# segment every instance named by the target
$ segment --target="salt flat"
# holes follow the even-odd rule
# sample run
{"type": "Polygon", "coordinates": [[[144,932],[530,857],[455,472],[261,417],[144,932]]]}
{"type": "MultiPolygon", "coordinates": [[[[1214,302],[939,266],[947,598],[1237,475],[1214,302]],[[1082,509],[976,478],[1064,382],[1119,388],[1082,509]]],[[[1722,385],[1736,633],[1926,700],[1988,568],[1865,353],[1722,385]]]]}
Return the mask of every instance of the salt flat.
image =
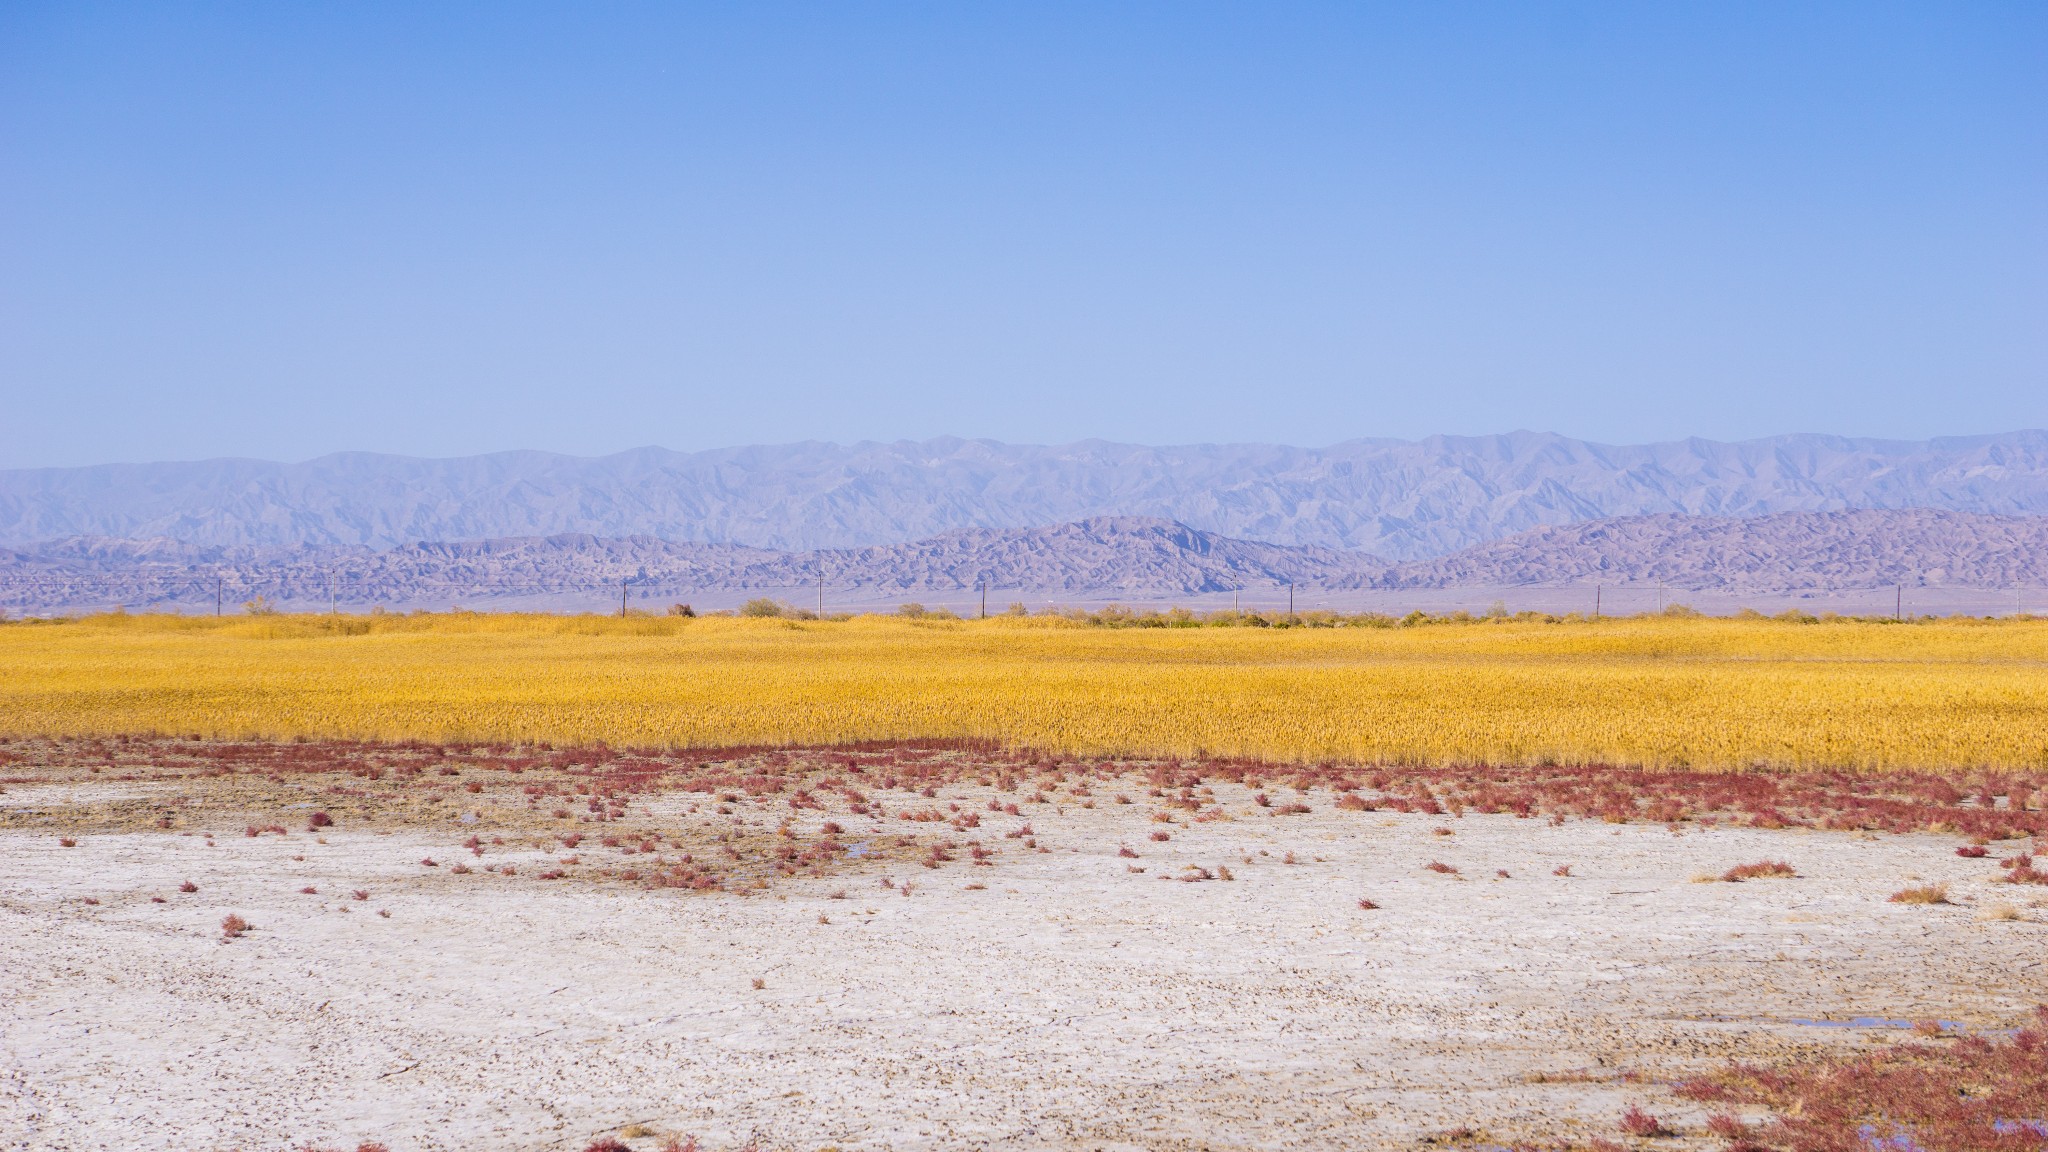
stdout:
{"type": "MultiPolygon", "coordinates": [[[[1798,1020],[1935,1017],[1988,1027],[2008,1022],[2048,991],[2043,909],[1941,837],[1516,819],[1337,812],[1318,794],[1306,814],[1271,816],[1241,787],[1216,786],[1218,820],[1160,825],[1139,804],[1033,812],[1029,849],[1020,817],[985,814],[990,866],[883,864],[741,896],[536,878],[562,848],[461,849],[462,830],[340,828],[278,836],[81,833],[71,849],[43,830],[0,830],[0,1134],[0,1146],[41,1149],[283,1149],[292,1147],[573,1150],[638,1123],[637,1150],[687,1132],[709,1147],[1164,1149],[1411,1147],[1433,1135],[1468,1145],[1612,1137],[1622,1109],[1640,1103],[1706,1147],[1699,1110],[1670,1096],[1669,1081],[1726,1060],[1885,1041],[1899,1029],[1814,1026],[1798,1020]],[[1791,862],[1797,878],[1701,883],[1693,876],[1764,858],[1791,862]],[[1956,906],[1905,906],[1886,897],[1911,880],[1949,883],[1956,906]],[[231,941],[219,929],[229,912],[255,925],[231,941]],[[2021,920],[1980,918],[1997,901],[2015,904],[2021,920]]],[[[849,844],[899,830],[890,822],[840,816],[849,844]]],[[[961,784],[937,797],[976,808],[995,793],[961,784]]],[[[745,805],[731,820],[769,827],[783,815],[745,805]]],[[[576,852],[593,862],[617,852],[585,842],[576,852]]]]}

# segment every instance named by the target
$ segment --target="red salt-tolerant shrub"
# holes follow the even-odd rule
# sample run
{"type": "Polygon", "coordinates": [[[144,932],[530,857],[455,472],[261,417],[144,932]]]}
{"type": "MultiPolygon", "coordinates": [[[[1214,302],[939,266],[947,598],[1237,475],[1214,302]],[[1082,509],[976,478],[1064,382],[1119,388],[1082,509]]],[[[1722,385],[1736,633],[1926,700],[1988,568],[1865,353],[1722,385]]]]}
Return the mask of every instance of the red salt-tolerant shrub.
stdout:
{"type": "Polygon", "coordinates": [[[1432,861],[1426,867],[1429,871],[1447,875],[1457,874],[1459,870],[1455,867],[1439,861],[1432,861]]]}
{"type": "Polygon", "coordinates": [[[1156,842],[1163,842],[1171,840],[1171,834],[1163,830],[1161,831],[1155,831],[1150,834],[1150,839],[1156,842]]]}
{"type": "Polygon", "coordinates": [[[2048,873],[2033,867],[2031,857],[2019,857],[2021,862],[2010,868],[2002,879],[2005,883],[2022,884],[2048,884],[2048,873]]]}
{"type": "MultiPolygon", "coordinates": [[[[617,1139],[609,1137],[604,1137],[592,1142],[584,1148],[584,1152],[632,1152],[630,1147],[617,1139]]],[[[761,984],[757,982],[755,987],[759,988],[761,984]]]]}
{"type": "Polygon", "coordinates": [[[845,830],[841,825],[836,822],[830,821],[825,821],[821,827],[821,832],[826,835],[833,835],[842,834],[845,830]]]}
{"type": "Polygon", "coordinates": [[[251,926],[244,918],[237,914],[230,914],[222,920],[221,925],[222,934],[225,939],[232,939],[238,937],[248,931],[251,926]]]}
{"type": "Polygon", "coordinates": [[[2036,1010],[2036,1023],[1999,1042],[1969,1035],[1951,1044],[1900,1043],[1869,1051],[1817,1058],[1776,1067],[1737,1064],[1679,1086],[1679,1094],[1690,1099],[1764,1106],[1776,1114],[1753,1138],[1752,1147],[1792,1148],[1802,1152],[1865,1152],[1874,1147],[1921,1148],[1951,1152],[2030,1152],[2048,1145],[2048,1121],[2044,1121],[2042,1104],[2048,1093],[2048,1006],[2036,1010]]]}
{"type": "Polygon", "coordinates": [[[1336,807],[1341,810],[1352,811],[1367,811],[1372,810],[1373,806],[1361,797],[1347,793],[1339,798],[1336,803],[1336,807]]]}
{"type": "Polygon", "coordinates": [[[1632,1106],[1624,1112],[1620,1122],[1620,1127],[1626,1134],[1641,1138],[1651,1138],[1670,1135],[1670,1131],[1659,1118],[1646,1112],[1638,1106],[1632,1106]]]}
{"type": "Polygon", "coordinates": [[[305,886],[300,889],[300,894],[317,894],[317,888],[313,886],[305,886]]]}
{"type": "Polygon", "coordinates": [[[351,897],[357,901],[366,901],[370,894],[367,890],[358,889],[351,892],[351,897]]]}
{"type": "Polygon", "coordinates": [[[1369,899],[1360,899],[1357,903],[1358,907],[1363,910],[1379,910],[1381,906],[1369,899]]]}
{"type": "Polygon", "coordinates": [[[334,822],[331,816],[324,811],[315,811],[308,818],[308,829],[318,829],[332,826],[334,822]]]}
{"type": "Polygon", "coordinates": [[[1750,1131],[1749,1126],[1735,1116],[1727,1113],[1718,1113],[1709,1117],[1706,1123],[1707,1130],[1712,1135],[1725,1140],[1738,1140],[1746,1138],[1750,1131]]]}
{"type": "Polygon", "coordinates": [[[1987,849],[1979,845],[1967,845],[1956,849],[1956,856],[1970,858],[1984,858],[1987,854],[1987,849]]]}
{"type": "Polygon", "coordinates": [[[1572,865],[1568,864],[1563,864],[1552,870],[1552,875],[1560,877],[1569,877],[1573,874],[1571,873],[1572,865]]]}
{"type": "Polygon", "coordinates": [[[1123,858],[1138,858],[1139,854],[1127,846],[1123,846],[1119,848],[1117,855],[1123,858]]]}
{"type": "Polygon", "coordinates": [[[573,849],[581,843],[582,835],[574,833],[561,837],[562,846],[573,849]]]}

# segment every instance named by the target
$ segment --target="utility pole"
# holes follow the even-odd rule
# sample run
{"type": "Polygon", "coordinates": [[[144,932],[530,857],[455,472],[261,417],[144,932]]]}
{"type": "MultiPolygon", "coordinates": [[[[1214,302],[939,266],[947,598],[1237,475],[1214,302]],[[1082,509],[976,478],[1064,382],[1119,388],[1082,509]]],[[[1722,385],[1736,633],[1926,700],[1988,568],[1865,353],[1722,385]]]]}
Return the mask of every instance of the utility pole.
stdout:
{"type": "Polygon", "coordinates": [[[1895,621],[1902,621],[1902,584],[1895,585],[1895,621]]]}
{"type": "Polygon", "coordinates": [[[328,580],[330,595],[330,615],[337,615],[337,595],[335,582],[331,574],[328,580]]]}
{"type": "Polygon", "coordinates": [[[824,592],[825,576],[824,563],[821,558],[819,564],[817,590],[817,614],[822,619],[824,615],[824,592]]]}
{"type": "Polygon", "coordinates": [[[619,613],[622,619],[627,616],[627,578],[621,578],[621,609],[619,613]]]}
{"type": "Polygon", "coordinates": [[[224,582],[222,577],[217,576],[216,581],[216,617],[222,616],[223,586],[224,582]]]}
{"type": "Polygon", "coordinates": [[[1596,583],[1596,602],[1595,606],[1594,619],[1599,619],[1601,615],[1601,600],[1602,586],[1596,583]]]}
{"type": "Polygon", "coordinates": [[[980,618],[987,618],[987,580],[984,578],[980,583],[980,610],[979,612],[980,618]]]}
{"type": "Polygon", "coordinates": [[[1294,592],[1294,585],[1291,580],[1288,585],[1288,614],[1291,621],[1295,615],[1294,592]]]}

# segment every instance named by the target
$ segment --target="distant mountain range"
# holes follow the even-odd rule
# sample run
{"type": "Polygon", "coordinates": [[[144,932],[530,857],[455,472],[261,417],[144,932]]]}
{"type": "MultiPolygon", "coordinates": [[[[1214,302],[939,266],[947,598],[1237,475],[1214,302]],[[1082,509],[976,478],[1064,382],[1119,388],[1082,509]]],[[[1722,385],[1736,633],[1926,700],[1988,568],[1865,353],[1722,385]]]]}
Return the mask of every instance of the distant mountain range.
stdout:
{"type": "Polygon", "coordinates": [[[629,586],[639,599],[657,592],[686,598],[691,591],[786,591],[827,585],[836,596],[851,592],[874,596],[972,589],[985,582],[991,590],[1143,597],[1299,585],[1323,586],[1386,569],[1372,557],[1332,549],[1282,546],[1214,536],[1173,522],[1146,518],[1098,518],[1036,530],[972,529],[905,544],[789,553],[724,544],[673,543],[648,537],[600,538],[581,534],[411,545],[380,551],[365,548],[206,546],[177,542],[76,538],[0,554],[0,603],[83,602],[129,594],[138,605],[154,593],[207,593],[220,578],[231,592],[259,591],[275,600],[336,600],[352,603],[516,597],[629,586]]]}
{"type": "Polygon", "coordinates": [[[2001,589],[2048,586],[2048,516],[2007,517],[1924,509],[1781,513],[1757,517],[1694,517],[1669,514],[1611,519],[1528,531],[1430,560],[1412,562],[1374,574],[1340,578],[1335,587],[1392,589],[1583,584],[1593,582],[1662,582],[1679,589],[1736,593],[1852,590],[1895,585],[2001,589]]]}
{"type": "Polygon", "coordinates": [[[1035,529],[970,529],[903,544],[800,552],[581,534],[406,545],[384,550],[355,546],[228,546],[80,537],[0,554],[0,603],[9,606],[204,600],[219,580],[233,603],[258,592],[276,601],[369,603],[470,602],[629,587],[637,600],[688,599],[693,592],[761,591],[803,602],[822,579],[834,598],[913,598],[920,593],[968,591],[985,582],[995,598],[1010,593],[1151,599],[1284,587],[1361,590],[1663,582],[1673,589],[1736,593],[1861,589],[1894,585],[1995,588],[2048,586],[2048,519],[1923,510],[1782,513],[1754,518],[1653,515],[1534,530],[1433,559],[1394,565],[1356,551],[1244,541],[1153,518],[1105,517],[1035,529]]]}
{"type": "MultiPolygon", "coordinates": [[[[1791,512],[1928,508],[2012,517],[2048,513],[2048,432],[2026,431],[1912,443],[1798,435],[1734,443],[1694,440],[1639,446],[1611,446],[1540,433],[1350,442],[1314,449],[1249,444],[1148,447],[1093,441],[1050,447],[955,439],[844,446],[816,443],[684,453],[649,448],[593,459],[520,451],[444,461],[349,453],[296,464],[239,460],[0,471],[0,541],[16,545],[68,537],[161,538],[201,547],[386,549],[428,542],[584,535],[657,549],[662,541],[766,549],[863,549],[939,539],[971,530],[1021,531],[1006,547],[1016,549],[1043,527],[1110,515],[1175,520],[1212,541],[1228,538],[1368,553],[1399,562],[1428,560],[1535,528],[1644,515],[1752,517],[1791,512]]],[[[755,563],[735,552],[700,554],[712,568],[755,563]]]]}

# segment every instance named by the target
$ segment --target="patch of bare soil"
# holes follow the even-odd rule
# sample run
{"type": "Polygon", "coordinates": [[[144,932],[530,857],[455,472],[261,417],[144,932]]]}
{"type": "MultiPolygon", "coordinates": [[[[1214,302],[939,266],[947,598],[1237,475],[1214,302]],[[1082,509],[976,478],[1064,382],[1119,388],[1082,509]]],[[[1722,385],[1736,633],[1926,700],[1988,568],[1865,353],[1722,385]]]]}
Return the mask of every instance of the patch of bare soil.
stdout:
{"type": "Polygon", "coordinates": [[[1541,1146],[1723,1148],[1710,1119],[1763,1120],[1770,1097],[1677,1091],[1727,1067],[1879,1053],[1911,1040],[1912,1021],[1948,1020],[1951,1035],[2018,1025],[2047,987],[2048,887],[2025,883],[2023,832],[2041,818],[2030,781],[1758,781],[1628,777],[1566,771],[1411,774],[1233,764],[1084,763],[948,748],[653,754],[498,747],[212,744],[170,741],[7,742],[0,791],[0,1147],[201,1148],[579,1149],[607,1137],[644,1152],[693,1134],[706,1149],[934,1148],[1169,1149],[1541,1146]],[[1945,886],[1948,904],[1892,902],[1911,885],[1945,886]],[[1913,832],[1851,830],[1893,818],[1913,832]]]}

